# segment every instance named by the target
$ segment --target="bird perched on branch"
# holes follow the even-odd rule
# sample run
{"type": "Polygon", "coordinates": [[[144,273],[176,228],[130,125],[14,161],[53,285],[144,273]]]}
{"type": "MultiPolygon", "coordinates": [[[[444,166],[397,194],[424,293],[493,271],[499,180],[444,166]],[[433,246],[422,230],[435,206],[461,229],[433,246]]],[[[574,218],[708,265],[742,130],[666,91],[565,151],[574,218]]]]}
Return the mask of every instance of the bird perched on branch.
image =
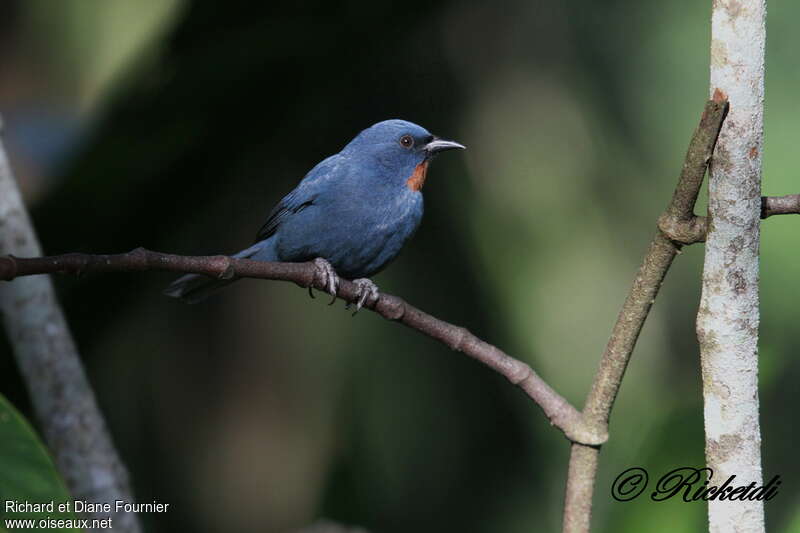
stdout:
{"type": "MultiPolygon", "coordinates": [[[[368,300],[377,299],[378,289],[369,277],[380,271],[395,258],[419,225],[423,214],[422,188],[425,182],[430,159],[442,151],[466,148],[459,143],[438,138],[421,126],[402,120],[386,120],[363,130],[340,152],[320,162],[273,209],[257,235],[257,243],[232,257],[266,261],[303,262],[313,260],[334,302],[336,296],[339,276],[353,280],[359,290],[356,312],[368,300]]],[[[180,278],[165,289],[165,294],[193,303],[199,302],[215,291],[231,283],[237,279],[215,279],[191,273],[180,278]]]]}

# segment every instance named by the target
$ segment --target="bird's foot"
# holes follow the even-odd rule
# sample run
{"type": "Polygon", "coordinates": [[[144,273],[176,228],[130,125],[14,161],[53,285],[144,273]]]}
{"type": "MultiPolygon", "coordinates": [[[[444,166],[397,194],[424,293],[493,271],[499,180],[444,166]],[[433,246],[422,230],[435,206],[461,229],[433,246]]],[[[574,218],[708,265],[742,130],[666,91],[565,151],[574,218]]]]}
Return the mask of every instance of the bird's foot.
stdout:
{"type": "MultiPolygon", "coordinates": [[[[336,301],[339,278],[331,264],[326,260],[322,258],[317,258],[312,261],[317,271],[315,277],[321,278],[326,291],[333,297],[329,305],[331,305],[336,301]]],[[[309,286],[309,294],[313,299],[314,297],[312,286],[309,286]]]]}
{"type": "MultiPolygon", "coordinates": [[[[358,287],[358,299],[356,303],[356,308],[352,315],[355,316],[365,303],[369,302],[370,304],[375,302],[379,297],[379,291],[377,285],[368,278],[360,278],[352,281],[358,287]]],[[[351,306],[351,302],[346,305],[347,310],[351,306]]]]}

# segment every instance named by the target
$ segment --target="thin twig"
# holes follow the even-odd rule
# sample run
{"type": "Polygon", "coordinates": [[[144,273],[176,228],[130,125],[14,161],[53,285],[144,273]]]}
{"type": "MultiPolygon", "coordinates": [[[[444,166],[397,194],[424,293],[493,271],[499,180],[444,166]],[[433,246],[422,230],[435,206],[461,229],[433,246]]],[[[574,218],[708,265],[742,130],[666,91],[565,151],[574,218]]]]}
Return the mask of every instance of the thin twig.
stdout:
{"type": "Polygon", "coordinates": [[[795,194],[786,196],[772,197],[761,197],[761,218],[764,219],[774,215],[785,214],[800,214],[800,194],[795,194]]]}
{"type": "MultiPolygon", "coordinates": [[[[585,404],[583,415],[587,427],[606,435],[609,416],[638,337],[667,272],[683,244],[699,241],[698,227],[703,225],[694,214],[693,209],[722,124],[728,111],[728,104],[725,96],[718,92],[706,105],[699,124],[691,140],[673,198],[658,222],[659,228],[651,243],[617,319],[585,404]]],[[[565,499],[563,532],[584,533],[589,531],[592,495],[600,447],[574,443],[571,448],[565,499]]]]}
{"type": "MultiPolygon", "coordinates": [[[[17,277],[38,274],[60,273],[79,274],[94,272],[129,272],[158,270],[202,274],[218,278],[239,277],[291,281],[302,287],[312,287],[323,290],[325,283],[313,263],[294,263],[266,262],[220,256],[181,256],[156,252],[140,248],[127,253],[110,255],[68,254],[56,256],[31,258],[0,257],[0,280],[11,280],[17,277]]],[[[602,431],[586,431],[579,411],[541,379],[527,364],[512,357],[496,347],[480,339],[464,328],[445,322],[414,307],[398,297],[381,292],[377,300],[367,302],[365,306],[386,319],[399,322],[481,362],[498,372],[520,388],[539,405],[552,424],[562,430],[569,440],[590,445],[604,443],[608,436],[602,431]]],[[[353,304],[358,298],[358,289],[352,282],[342,279],[338,291],[338,297],[353,304]]]]}
{"type": "MultiPolygon", "coordinates": [[[[665,213],[659,221],[659,228],[673,241],[686,245],[701,242],[705,242],[708,229],[707,224],[708,220],[706,216],[698,216],[693,214],[687,219],[682,219],[678,217],[669,216],[665,213]]],[[[800,194],[773,197],[761,196],[761,219],[765,219],[774,215],[795,214],[800,214],[800,194]]]]}
{"type": "MultiPolygon", "coordinates": [[[[663,229],[659,228],[636,276],[616,322],[585,405],[584,414],[590,424],[606,425],[624,373],[640,332],[671,263],[683,243],[676,239],[671,239],[663,229]]],[[[699,125],[690,143],[680,177],[672,200],[659,220],[659,225],[678,230],[671,235],[691,235],[692,229],[697,227],[693,210],[718,134],[728,109],[727,100],[720,94],[716,94],[714,99],[707,103],[699,125]]]]}

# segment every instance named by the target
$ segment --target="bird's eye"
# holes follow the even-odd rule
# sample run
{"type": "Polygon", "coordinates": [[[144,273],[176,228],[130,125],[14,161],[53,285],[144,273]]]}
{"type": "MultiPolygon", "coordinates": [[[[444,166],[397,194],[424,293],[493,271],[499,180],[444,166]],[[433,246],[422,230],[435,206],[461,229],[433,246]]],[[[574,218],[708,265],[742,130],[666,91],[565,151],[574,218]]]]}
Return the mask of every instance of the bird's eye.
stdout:
{"type": "Polygon", "coordinates": [[[405,148],[411,148],[414,144],[414,140],[412,136],[410,135],[403,135],[399,140],[400,145],[404,147],[405,148]]]}

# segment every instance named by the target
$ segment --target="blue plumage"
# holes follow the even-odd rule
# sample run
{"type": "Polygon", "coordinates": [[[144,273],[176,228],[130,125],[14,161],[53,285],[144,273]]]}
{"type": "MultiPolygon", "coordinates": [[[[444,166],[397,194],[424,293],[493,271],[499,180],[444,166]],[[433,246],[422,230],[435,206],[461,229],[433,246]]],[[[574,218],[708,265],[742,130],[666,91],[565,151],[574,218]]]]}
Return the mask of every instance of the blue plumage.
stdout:
{"type": "MultiPolygon", "coordinates": [[[[422,188],[430,159],[440,151],[464,147],[457,143],[436,138],[421,126],[402,120],[387,120],[376,124],[361,132],[340,152],[322,161],[309,172],[298,185],[277,204],[258,233],[256,244],[234,256],[266,261],[298,262],[324,259],[337,274],[349,279],[366,278],[378,272],[394,259],[419,226],[423,212],[422,188]]],[[[232,280],[215,280],[196,275],[186,275],[167,287],[166,294],[195,303],[232,280]]],[[[364,279],[360,286],[374,295],[378,291],[369,281],[364,279]]],[[[331,279],[330,292],[335,293],[335,279],[331,279]]]]}

